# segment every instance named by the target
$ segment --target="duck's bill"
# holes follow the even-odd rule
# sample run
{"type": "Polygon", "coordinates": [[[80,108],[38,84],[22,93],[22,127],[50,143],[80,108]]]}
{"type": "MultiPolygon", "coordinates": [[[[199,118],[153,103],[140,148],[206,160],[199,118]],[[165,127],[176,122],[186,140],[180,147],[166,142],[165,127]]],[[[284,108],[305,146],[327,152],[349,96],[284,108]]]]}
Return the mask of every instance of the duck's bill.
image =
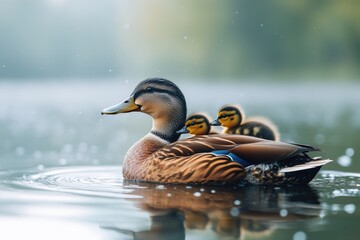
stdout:
{"type": "Polygon", "coordinates": [[[217,118],[216,120],[215,120],[209,124],[212,126],[220,126],[221,124],[218,120],[217,118]]]}
{"type": "Polygon", "coordinates": [[[176,132],[176,133],[181,134],[189,133],[189,132],[186,128],[186,126],[184,127],[176,132]]]}
{"type": "Polygon", "coordinates": [[[141,108],[142,107],[136,104],[135,104],[133,95],[132,97],[131,95],[129,98],[122,102],[113,106],[106,108],[102,110],[101,114],[112,114],[125,113],[135,111],[139,111],[141,108]]]}

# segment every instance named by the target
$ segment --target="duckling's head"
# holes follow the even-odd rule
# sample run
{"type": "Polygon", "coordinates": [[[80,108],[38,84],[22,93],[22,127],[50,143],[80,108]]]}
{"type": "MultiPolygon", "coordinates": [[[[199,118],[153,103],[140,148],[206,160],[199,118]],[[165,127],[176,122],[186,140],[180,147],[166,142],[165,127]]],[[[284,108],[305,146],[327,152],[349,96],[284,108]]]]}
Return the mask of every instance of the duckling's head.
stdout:
{"type": "Polygon", "coordinates": [[[217,119],[212,122],[211,125],[214,126],[218,126],[220,125],[227,128],[232,128],[240,125],[241,123],[245,117],[245,115],[243,111],[240,106],[232,105],[225,105],[219,110],[217,115],[217,119]]]}
{"type": "Polygon", "coordinates": [[[173,142],[179,138],[180,134],[176,133],[185,123],[187,109],[186,108],[186,103],[184,95],[178,87],[172,82],[166,79],[160,78],[151,78],[144,80],[137,85],[128,99],[118,104],[103,110],[101,114],[114,114],[131,112],[136,111],[144,112],[153,118],[153,126],[151,132],[166,141],[173,142]]]}
{"type": "Polygon", "coordinates": [[[185,125],[182,129],[177,132],[181,134],[185,133],[189,133],[195,135],[207,135],[210,131],[211,128],[208,116],[206,114],[202,113],[194,113],[189,116],[186,120],[185,125]]]}

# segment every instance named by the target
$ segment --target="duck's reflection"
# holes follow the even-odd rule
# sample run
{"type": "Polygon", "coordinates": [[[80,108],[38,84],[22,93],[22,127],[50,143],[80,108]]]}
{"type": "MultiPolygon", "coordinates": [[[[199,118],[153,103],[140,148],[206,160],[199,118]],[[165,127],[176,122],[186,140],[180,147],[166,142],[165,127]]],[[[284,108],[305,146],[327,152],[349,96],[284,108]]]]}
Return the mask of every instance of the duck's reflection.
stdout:
{"type": "Polygon", "coordinates": [[[133,239],[140,240],[155,240],[168,239],[181,240],[185,239],[184,217],[182,212],[174,210],[170,210],[157,215],[151,215],[151,228],[148,230],[136,232],[127,229],[123,229],[115,227],[108,226],[104,226],[101,228],[114,231],[122,235],[128,235],[133,237],[133,239]]]}
{"type": "Polygon", "coordinates": [[[142,196],[142,199],[128,199],[135,203],[137,207],[150,213],[151,219],[151,229],[144,231],[136,232],[111,226],[103,226],[104,229],[115,231],[122,234],[132,235],[134,239],[185,239],[185,230],[210,230],[214,234],[232,239],[239,239],[243,234],[260,235],[268,235],[272,233],[275,226],[280,223],[284,224],[293,222],[319,218],[321,209],[318,195],[316,191],[308,186],[267,187],[261,186],[202,186],[164,185],[140,183],[126,182],[124,187],[133,189],[133,194],[142,196]]]}

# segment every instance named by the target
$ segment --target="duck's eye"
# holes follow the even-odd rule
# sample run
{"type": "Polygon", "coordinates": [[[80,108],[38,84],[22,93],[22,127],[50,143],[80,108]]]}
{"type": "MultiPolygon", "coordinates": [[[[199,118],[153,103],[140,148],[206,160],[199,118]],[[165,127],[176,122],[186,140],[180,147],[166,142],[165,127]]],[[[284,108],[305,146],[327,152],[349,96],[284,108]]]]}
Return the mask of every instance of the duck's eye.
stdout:
{"type": "Polygon", "coordinates": [[[148,92],[153,92],[153,88],[151,87],[147,87],[146,90],[148,92]]]}
{"type": "Polygon", "coordinates": [[[222,113],[221,118],[226,118],[227,116],[227,114],[223,114],[222,113]]]}
{"type": "Polygon", "coordinates": [[[197,123],[195,122],[193,122],[189,125],[192,126],[193,126],[197,123]]]}

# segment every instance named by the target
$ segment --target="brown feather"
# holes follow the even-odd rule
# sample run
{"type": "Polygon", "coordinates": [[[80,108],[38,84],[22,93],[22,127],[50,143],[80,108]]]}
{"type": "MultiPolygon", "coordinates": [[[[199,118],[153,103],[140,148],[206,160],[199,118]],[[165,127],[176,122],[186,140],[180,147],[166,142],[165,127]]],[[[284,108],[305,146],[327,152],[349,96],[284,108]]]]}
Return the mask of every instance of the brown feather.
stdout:
{"type": "Polygon", "coordinates": [[[156,159],[156,154],[153,154],[143,167],[144,169],[144,176],[142,180],[154,182],[181,183],[224,183],[239,182],[246,174],[243,167],[239,164],[230,160],[225,156],[215,156],[209,153],[199,153],[191,156],[183,156],[171,157],[165,161],[163,161],[156,159]],[[151,170],[156,169],[156,172],[151,170]],[[230,173],[237,173],[233,174],[230,173]]]}
{"type": "Polygon", "coordinates": [[[241,158],[251,163],[257,164],[262,163],[269,163],[286,159],[300,153],[315,150],[315,148],[308,147],[301,145],[290,144],[281,142],[268,141],[266,140],[248,136],[219,134],[208,136],[196,136],[191,138],[180,140],[164,147],[156,152],[159,154],[162,152],[167,154],[169,156],[188,156],[193,154],[211,152],[217,150],[227,150],[241,158]]]}

